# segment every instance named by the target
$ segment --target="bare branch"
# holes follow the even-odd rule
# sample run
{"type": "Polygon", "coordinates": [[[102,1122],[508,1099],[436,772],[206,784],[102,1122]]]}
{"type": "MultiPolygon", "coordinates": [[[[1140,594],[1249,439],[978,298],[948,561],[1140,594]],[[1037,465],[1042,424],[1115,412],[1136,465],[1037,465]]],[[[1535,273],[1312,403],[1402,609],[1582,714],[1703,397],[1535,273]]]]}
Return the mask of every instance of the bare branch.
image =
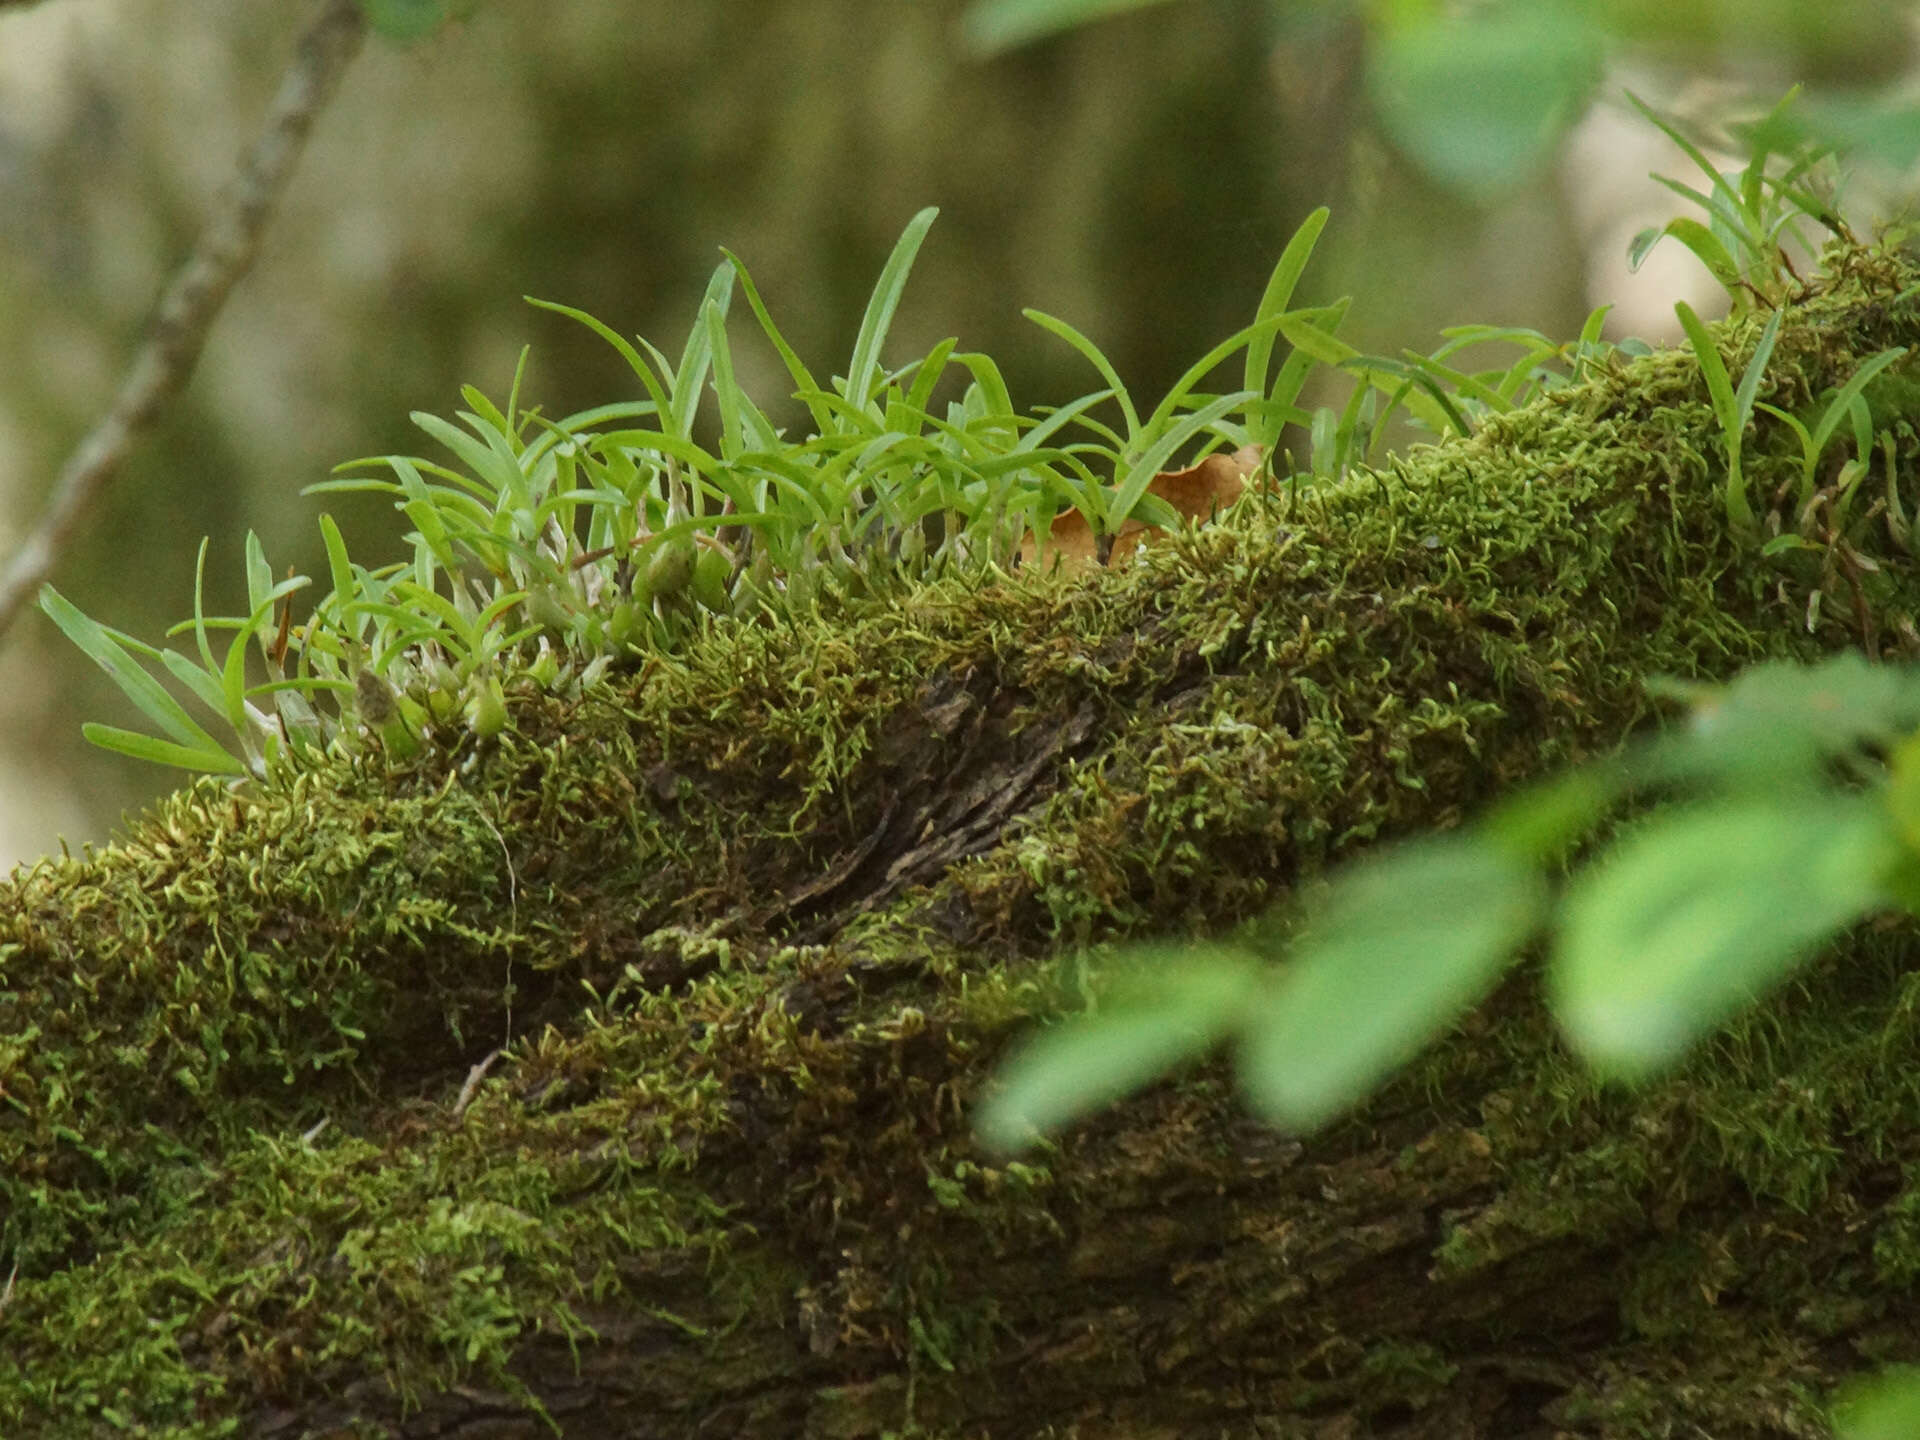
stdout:
{"type": "Polygon", "coordinates": [[[0,578],[0,635],[4,634],[50,572],[84,514],[123,463],[134,442],[189,379],[214,320],[236,282],[250,268],[277,201],[293,171],[314,122],[364,38],[365,25],[357,0],[323,0],[321,10],[300,38],[261,133],[222,193],[195,247],[164,293],[150,332],[133,359],[110,409],[67,459],[38,520],[0,578]]]}

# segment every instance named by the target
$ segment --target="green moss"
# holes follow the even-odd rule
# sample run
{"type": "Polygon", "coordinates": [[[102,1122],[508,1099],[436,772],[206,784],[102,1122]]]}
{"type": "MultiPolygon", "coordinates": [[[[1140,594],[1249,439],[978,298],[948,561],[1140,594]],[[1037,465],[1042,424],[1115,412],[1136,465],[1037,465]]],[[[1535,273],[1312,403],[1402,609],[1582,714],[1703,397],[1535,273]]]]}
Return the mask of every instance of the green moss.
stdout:
{"type": "MultiPolygon", "coordinates": [[[[699,1407],[726,1337],[766,1306],[795,1317],[814,1355],[844,1344],[910,1359],[913,1386],[840,1387],[843,1433],[909,1422],[1020,1325],[1017,1276],[989,1294],[941,1256],[1057,1244],[1073,1216],[1124,1203],[1139,1176],[1096,1137],[1020,1167],[975,1153],[966,1114],[1014,1023],[1077,993],[1085,971],[1067,947],[1168,930],[1219,933],[1373,840],[1452,821],[1505,785],[1613,744],[1646,714],[1646,673],[1720,674],[1767,656],[1807,656],[1895,628],[1920,595],[1893,549],[1863,530],[1865,611],[1838,593],[1807,630],[1808,590],[1825,572],[1761,562],[1723,526],[1712,421],[1689,358],[1663,353],[1337,486],[1268,495],[1109,572],[972,577],[842,600],[779,622],[710,624],[690,645],[569,700],[510,685],[511,726],[495,740],[397,765],[340,758],[233,790],[204,781],[133,821],[120,844],[15,875],[0,899],[0,1246],[20,1276],[0,1323],[0,1431],[78,1435],[116,1417],[182,1437],[229,1433],[231,1416],[375,1373],[417,1401],[471,1375],[512,1388],[511,1357],[533,1342],[571,1343],[634,1307],[696,1348],[662,1351],[660,1383],[699,1407]],[[889,829],[919,795],[951,829],[999,803],[1008,819],[889,890],[885,870],[921,833],[889,829]],[[462,1104],[469,1067],[494,1045],[505,1054],[462,1104]]],[[[1575,1071],[1516,984],[1475,1033],[1437,1051],[1322,1147],[1331,1157],[1404,1132],[1403,1179],[1482,1172],[1502,1198],[1450,1226],[1434,1257],[1443,1275],[1528,1265],[1554,1237],[1636,1236],[1681,1208],[1740,1187],[1780,1212],[1817,1210],[1861,1154],[1902,1174],[1914,1112],[1908,981],[1893,943],[1864,945],[1660,1088],[1628,1097],[1575,1071]]],[[[1710,1334],[1714,1296],[1737,1289],[1758,1314],[1789,1311],[1815,1262],[1781,1258],[1779,1236],[1733,1225],[1636,1250],[1621,1320],[1641,1337],[1710,1334]]],[[[1909,280],[1884,257],[1836,256],[1833,285],[1783,327],[1768,399],[1799,406],[1909,321],[1875,298],[1909,280]]],[[[1367,1393],[1417,1406],[1448,1373],[1445,1353],[1356,1341],[1313,1374],[1275,1382],[1301,1405],[1367,1393]]],[[[1238,1162],[1209,1140],[1234,1112],[1218,1076],[1202,1071],[1128,1112],[1208,1178],[1238,1162]]],[[[1259,1269],[1207,1279],[1232,1324],[1274,1323],[1298,1297],[1259,1269]]],[[[1896,1207],[1875,1252],[1883,1292],[1911,1277],[1910,1207],[1896,1207]]],[[[1788,436],[1761,429],[1747,458],[1757,497],[1793,474],[1788,436]]],[[[1672,1376],[1624,1380],[1590,1402],[1625,1434],[1635,1385],[1675,1395],[1672,1376]]],[[[1157,1242],[1150,1226],[1102,1234],[1118,1253],[1157,1242]]],[[[1138,1360],[1102,1352],[1087,1364],[1125,1374],[1138,1360]]]]}

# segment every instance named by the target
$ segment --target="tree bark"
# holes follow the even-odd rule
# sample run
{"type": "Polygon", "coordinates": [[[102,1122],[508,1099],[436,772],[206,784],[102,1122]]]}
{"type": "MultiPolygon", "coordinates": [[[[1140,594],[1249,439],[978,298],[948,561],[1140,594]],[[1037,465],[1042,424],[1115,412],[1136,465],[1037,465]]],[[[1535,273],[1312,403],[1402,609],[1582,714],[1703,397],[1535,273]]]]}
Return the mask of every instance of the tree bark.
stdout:
{"type": "MultiPolygon", "coordinates": [[[[1560,1049],[1526,971],[1358,1114],[1320,1135],[1286,1137],[1245,1117],[1223,1065],[1189,1069],[1015,1161],[976,1148],[968,1112],[1023,1024],[1080,1003],[1085,946],[1250,923],[1338,858],[1459,817],[1511,784],[1615,744],[1647,716],[1646,674],[1726,675],[1755,660],[1904,645],[1920,585],[1863,493],[1838,533],[1830,503],[1806,512],[1813,548],[1771,556],[1726,526],[1720,434],[1692,355],[1673,351],[1615,367],[1383,470],[1284,489],[1109,571],[942,581],[711,633],[579,697],[521,694],[507,735],[393,767],[373,753],[235,792],[204,782],[134,821],[119,845],[17,874],[0,895],[0,1239],[18,1275],[0,1313],[0,1433],[474,1436],[998,1436],[1797,1437],[1823,1435],[1826,1387],[1919,1350],[1916,1062],[1906,926],[1857,937],[1667,1080],[1631,1093],[1590,1081],[1560,1049]]],[[[1920,334],[1904,261],[1850,250],[1788,311],[1762,398],[1801,411],[1871,354],[1920,334]]],[[[1746,437],[1750,498],[1795,522],[1798,443],[1771,419],[1746,437]]],[[[1869,394],[1912,514],[1911,367],[1903,361],[1869,394]]],[[[1736,376],[1759,330],[1752,320],[1721,332],[1736,376]]]]}

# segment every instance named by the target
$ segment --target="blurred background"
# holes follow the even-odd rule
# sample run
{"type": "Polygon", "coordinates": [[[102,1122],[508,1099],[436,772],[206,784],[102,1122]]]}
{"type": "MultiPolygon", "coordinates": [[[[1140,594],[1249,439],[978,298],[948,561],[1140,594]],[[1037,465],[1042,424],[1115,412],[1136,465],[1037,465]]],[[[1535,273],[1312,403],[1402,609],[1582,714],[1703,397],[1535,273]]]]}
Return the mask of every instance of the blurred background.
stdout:
{"type": "MultiPolygon", "coordinates": [[[[452,412],[465,382],[503,400],[522,344],[534,347],[525,396],[553,415],[632,395],[633,381],[612,351],[568,321],[525,306],[526,293],[579,306],[677,356],[723,243],[742,257],[787,336],[818,373],[842,373],[868,291],[898,232],[921,205],[939,205],[884,358],[899,364],[948,334],[999,359],[1020,405],[1061,402],[1097,386],[1079,357],[1019,316],[1029,304],[1067,318],[1103,345],[1134,392],[1154,399],[1194,357],[1249,320],[1280,248],[1313,206],[1334,211],[1295,303],[1357,297],[1343,334],[1366,351],[1431,350],[1449,323],[1515,323],[1570,338],[1594,304],[1615,303],[1609,334],[1667,338],[1675,297],[1709,308],[1719,288],[1672,242],[1629,277],[1628,240],[1682,207],[1646,173],[1687,174],[1686,161],[1620,98],[1623,86],[1676,113],[1708,113],[1737,93],[1772,102],[1798,77],[1896,86],[1912,60],[1912,5],[1841,6],[1849,21],[1752,31],[1756,6],[1699,0],[1644,7],[1653,44],[1617,60],[1581,119],[1508,174],[1445,186],[1404,155],[1368,97],[1372,34],[1358,0],[1188,0],[1150,6],[983,59],[959,42],[965,0],[631,1],[618,7],[491,1],[411,45],[372,37],[325,113],[257,262],[219,318],[190,389],[142,445],[53,577],[94,618],[152,641],[191,609],[195,550],[210,535],[208,610],[243,609],[242,537],[257,530],[275,567],[324,577],[315,498],[298,493],[344,459],[386,452],[431,453],[408,411],[452,412]]],[[[159,293],[259,122],[310,7],[223,0],[47,0],[0,10],[0,556],[19,543],[66,454],[106,407],[159,293]]],[[[0,866],[109,835],[124,810],[188,778],[90,748],[80,721],[139,722],[126,698],[35,610],[0,640],[0,866]]],[[[397,557],[402,524],[383,499],[323,497],[366,564],[397,557]]],[[[744,381],[770,411],[791,386],[740,307],[732,329],[744,381]]],[[[1903,203],[1896,184],[1874,194],[1883,211],[1903,203]]]]}

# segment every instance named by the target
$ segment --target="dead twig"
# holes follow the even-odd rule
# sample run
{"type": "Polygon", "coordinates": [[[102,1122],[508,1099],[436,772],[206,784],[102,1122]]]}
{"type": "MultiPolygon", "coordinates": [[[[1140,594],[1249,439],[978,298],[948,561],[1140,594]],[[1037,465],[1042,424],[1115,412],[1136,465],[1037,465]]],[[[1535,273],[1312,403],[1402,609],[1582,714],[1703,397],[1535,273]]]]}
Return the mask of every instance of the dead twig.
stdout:
{"type": "Polygon", "coordinates": [[[189,379],[212,323],[236,282],[250,267],[276,203],[292,173],[315,120],[364,38],[365,24],[357,0],[326,0],[302,36],[268,113],[266,124],[221,196],[193,251],[175,274],[161,300],[150,332],[134,357],[110,409],[66,460],[40,517],[0,578],[0,636],[44,582],[87,509],[124,461],[134,442],[189,379]]]}
{"type": "Polygon", "coordinates": [[[504,1052],[497,1047],[471,1067],[452,1109],[451,1118],[457,1119],[462,1116],[475,1096],[478,1088],[488,1072],[504,1052]]]}

